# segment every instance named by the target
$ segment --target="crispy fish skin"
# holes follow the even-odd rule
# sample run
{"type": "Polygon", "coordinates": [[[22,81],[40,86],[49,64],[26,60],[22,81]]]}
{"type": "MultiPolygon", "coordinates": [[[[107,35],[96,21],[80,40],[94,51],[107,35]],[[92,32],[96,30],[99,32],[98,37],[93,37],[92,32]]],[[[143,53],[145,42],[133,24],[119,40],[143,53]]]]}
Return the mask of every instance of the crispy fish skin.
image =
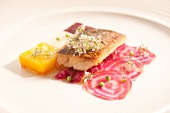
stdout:
{"type": "Polygon", "coordinates": [[[97,65],[101,62],[119,46],[125,43],[126,39],[126,36],[120,33],[114,31],[101,29],[89,29],[85,31],[85,34],[89,36],[100,37],[102,41],[102,45],[103,45],[101,49],[96,51],[87,51],[87,53],[85,54],[81,54],[80,57],[77,53],[76,55],[74,49],[70,49],[66,46],[65,46],[58,52],[57,59],[58,64],[61,66],[70,68],[73,67],[73,69],[77,70],[81,70],[84,71],[92,67],[97,65]]]}

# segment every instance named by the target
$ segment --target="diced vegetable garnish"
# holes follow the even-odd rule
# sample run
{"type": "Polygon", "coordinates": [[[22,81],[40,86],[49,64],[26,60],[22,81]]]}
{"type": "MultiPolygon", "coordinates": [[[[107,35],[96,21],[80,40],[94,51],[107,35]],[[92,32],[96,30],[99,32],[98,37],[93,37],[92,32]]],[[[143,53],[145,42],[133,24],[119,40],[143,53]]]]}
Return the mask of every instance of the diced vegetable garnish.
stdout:
{"type": "Polygon", "coordinates": [[[84,71],[78,71],[71,69],[67,69],[69,70],[64,70],[60,71],[56,76],[55,74],[55,78],[58,79],[66,80],[68,82],[73,82],[71,83],[77,82],[81,82],[82,79],[85,73],[84,71]]]}

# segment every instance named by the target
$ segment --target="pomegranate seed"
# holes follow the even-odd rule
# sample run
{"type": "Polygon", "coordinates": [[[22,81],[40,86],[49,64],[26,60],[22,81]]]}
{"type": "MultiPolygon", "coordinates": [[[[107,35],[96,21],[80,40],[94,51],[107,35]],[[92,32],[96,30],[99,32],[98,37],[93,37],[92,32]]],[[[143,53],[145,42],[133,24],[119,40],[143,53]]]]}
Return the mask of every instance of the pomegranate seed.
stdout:
{"type": "Polygon", "coordinates": [[[73,70],[71,74],[69,74],[73,77],[72,80],[74,82],[80,82],[83,77],[85,73],[84,71],[79,71],[73,70]]]}
{"type": "Polygon", "coordinates": [[[104,63],[102,62],[97,65],[98,70],[101,70],[104,63]]]}
{"type": "Polygon", "coordinates": [[[77,74],[72,78],[73,82],[80,82],[83,77],[83,75],[77,74]]]}
{"type": "Polygon", "coordinates": [[[87,70],[87,72],[94,73],[100,70],[97,68],[99,67],[95,66],[87,70]]]}
{"type": "Polygon", "coordinates": [[[63,70],[59,72],[55,77],[56,79],[60,79],[67,78],[68,75],[69,77],[69,72],[67,70],[63,70]]]}

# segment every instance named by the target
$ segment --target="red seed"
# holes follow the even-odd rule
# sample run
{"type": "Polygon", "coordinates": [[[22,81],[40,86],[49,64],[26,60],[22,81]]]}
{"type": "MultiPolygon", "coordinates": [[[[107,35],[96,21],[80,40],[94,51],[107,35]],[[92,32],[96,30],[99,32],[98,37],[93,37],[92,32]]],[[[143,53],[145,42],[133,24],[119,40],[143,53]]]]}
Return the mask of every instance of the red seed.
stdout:
{"type": "Polygon", "coordinates": [[[77,71],[73,77],[72,80],[74,82],[80,82],[84,75],[85,74],[84,71],[77,71]]]}
{"type": "Polygon", "coordinates": [[[75,75],[72,79],[73,82],[80,82],[83,77],[84,76],[79,75],[75,75]]]}
{"type": "Polygon", "coordinates": [[[104,63],[102,62],[97,65],[98,70],[101,70],[104,63]]]}
{"type": "Polygon", "coordinates": [[[60,79],[67,78],[68,75],[69,77],[69,72],[67,70],[63,70],[59,72],[55,77],[56,79],[60,79]]]}
{"type": "Polygon", "coordinates": [[[100,70],[97,68],[99,67],[95,66],[87,70],[87,72],[94,73],[100,70]]]}

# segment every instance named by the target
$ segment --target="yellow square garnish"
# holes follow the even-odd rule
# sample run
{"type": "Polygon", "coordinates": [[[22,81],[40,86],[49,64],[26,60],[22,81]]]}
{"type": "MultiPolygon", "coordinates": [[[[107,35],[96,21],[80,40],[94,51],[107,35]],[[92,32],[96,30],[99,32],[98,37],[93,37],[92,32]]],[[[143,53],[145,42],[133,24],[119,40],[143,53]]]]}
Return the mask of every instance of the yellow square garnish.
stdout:
{"type": "Polygon", "coordinates": [[[48,44],[44,43],[41,43],[39,44],[35,47],[19,55],[19,60],[22,67],[23,65],[23,67],[28,69],[38,74],[45,74],[49,72],[56,67],[56,64],[57,52],[56,48],[48,44]]]}

